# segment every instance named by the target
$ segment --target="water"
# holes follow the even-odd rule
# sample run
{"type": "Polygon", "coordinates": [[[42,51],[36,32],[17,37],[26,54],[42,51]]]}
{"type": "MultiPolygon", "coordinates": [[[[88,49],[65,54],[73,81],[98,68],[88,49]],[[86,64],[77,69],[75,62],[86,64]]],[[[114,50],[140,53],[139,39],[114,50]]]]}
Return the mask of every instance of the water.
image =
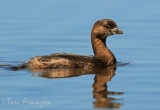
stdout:
{"type": "Polygon", "coordinates": [[[94,71],[94,73],[98,72],[102,74],[93,75],[95,74],[80,75],[81,70],[71,70],[67,71],[61,70],[51,70],[48,72],[52,73],[52,77],[47,77],[48,73],[45,70],[41,71],[25,69],[26,70],[12,71],[3,66],[0,69],[0,108],[7,110],[14,108],[18,110],[25,109],[50,109],[59,110],[63,109],[90,110],[103,108],[104,109],[137,110],[144,110],[148,109],[155,110],[159,110],[160,94],[160,77],[159,58],[160,54],[159,49],[159,28],[160,16],[159,7],[160,1],[143,0],[139,1],[138,0],[130,1],[125,0],[117,1],[108,1],[104,0],[100,1],[65,1],[61,2],[57,0],[52,1],[52,0],[45,1],[41,0],[25,0],[21,1],[15,0],[1,0],[0,9],[0,65],[14,65],[18,65],[28,60],[32,57],[38,55],[44,55],[52,53],[63,52],[73,53],[85,55],[93,55],[90,42],[90,33],[93,23],[99,19],[108,18],[113,19],[123,31],[124,35],[116,35],[107,39],[107,45],[114,54],[119,62],[128,62],[131,64],[124,66],[118,66],[116,70],[112,68],[108,70],[104,70],[94,71]],[[52,78],[60,72],[62,76],[67,76],[67,73],[76,73],[78,77],[58,78],[52,78]],[[103,90],[103,92],[98,93],[99,90],[103,90]]]}

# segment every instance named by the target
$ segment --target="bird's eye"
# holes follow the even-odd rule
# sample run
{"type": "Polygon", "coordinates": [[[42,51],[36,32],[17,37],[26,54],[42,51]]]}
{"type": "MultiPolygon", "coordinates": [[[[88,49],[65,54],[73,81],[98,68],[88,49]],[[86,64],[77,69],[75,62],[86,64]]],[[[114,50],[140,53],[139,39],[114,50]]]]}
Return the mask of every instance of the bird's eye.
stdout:
{"type": "Polygon", "coordinates": [[[106,28],[110,29],[110,26],[108,25],[106,25],[106,28]]]}

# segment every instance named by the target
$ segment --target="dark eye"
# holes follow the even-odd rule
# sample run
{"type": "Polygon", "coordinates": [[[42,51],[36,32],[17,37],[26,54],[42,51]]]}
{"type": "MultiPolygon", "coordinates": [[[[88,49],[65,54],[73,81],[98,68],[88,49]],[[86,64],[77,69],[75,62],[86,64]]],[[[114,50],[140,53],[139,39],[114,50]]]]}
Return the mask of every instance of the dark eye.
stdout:
{"type": "Polygon", "coordinates": [[[106,25],[106,28],[110,29],[110,26],[108,25],[106,25]]]}

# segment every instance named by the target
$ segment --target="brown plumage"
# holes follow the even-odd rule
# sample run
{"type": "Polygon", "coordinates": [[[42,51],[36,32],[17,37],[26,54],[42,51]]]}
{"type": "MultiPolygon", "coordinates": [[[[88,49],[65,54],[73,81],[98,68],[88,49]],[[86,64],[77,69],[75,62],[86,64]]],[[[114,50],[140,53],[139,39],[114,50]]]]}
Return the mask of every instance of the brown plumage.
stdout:
{"type": "Polygon", "coordinates": [[[58,53],[45,56],[37,56],[33,58],[31,58],[29,62],[23,64],[16,68],[18,69],[25,68],[23,67],[32,68],[40,69],[49,68],[99,68],[106,67],[111,65],[116,64],[116,59],[113,53],[107,48],[106,44],[106,40],[107,36],[113,35],[116,34],[123,34],[123,32],[119,29],[114,21],[109,19],[105,19],[101,20],[98,20],[93,26],[91,33],[91,39],[92,47],[94,52],[94,56],[87,56],[72,54],[62,53],[58,53]]]}

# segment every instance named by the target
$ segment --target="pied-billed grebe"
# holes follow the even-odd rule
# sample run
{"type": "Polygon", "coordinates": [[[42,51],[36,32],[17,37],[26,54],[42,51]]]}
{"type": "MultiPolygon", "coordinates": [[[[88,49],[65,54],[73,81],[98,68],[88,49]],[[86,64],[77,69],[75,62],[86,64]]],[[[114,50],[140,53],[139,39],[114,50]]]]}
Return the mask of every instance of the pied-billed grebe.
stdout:
{"type": "Polygon", "coordinates": [[[37,56],[33,58],[31,58],[29,62],[25,63],[18,67],[16,68],[19,69],[24,68],[24,67],[37,69],[41,69],[50,68],[48,69],[55,68],[99,68],[106,67],[111,65],[116,64],[116,59],[113,53],[107,48],[106,43],[106,38],[111,35],[118,34],[123,34],[122,30],[119,29],[114,21],[109,19],[101,19],[103,20],[98,20],[93,26],[91,33],[91,40],[92,46],[95,56],[85,56],[73,54],[62,53],[58,53],[45,56],[37,56]]]}

